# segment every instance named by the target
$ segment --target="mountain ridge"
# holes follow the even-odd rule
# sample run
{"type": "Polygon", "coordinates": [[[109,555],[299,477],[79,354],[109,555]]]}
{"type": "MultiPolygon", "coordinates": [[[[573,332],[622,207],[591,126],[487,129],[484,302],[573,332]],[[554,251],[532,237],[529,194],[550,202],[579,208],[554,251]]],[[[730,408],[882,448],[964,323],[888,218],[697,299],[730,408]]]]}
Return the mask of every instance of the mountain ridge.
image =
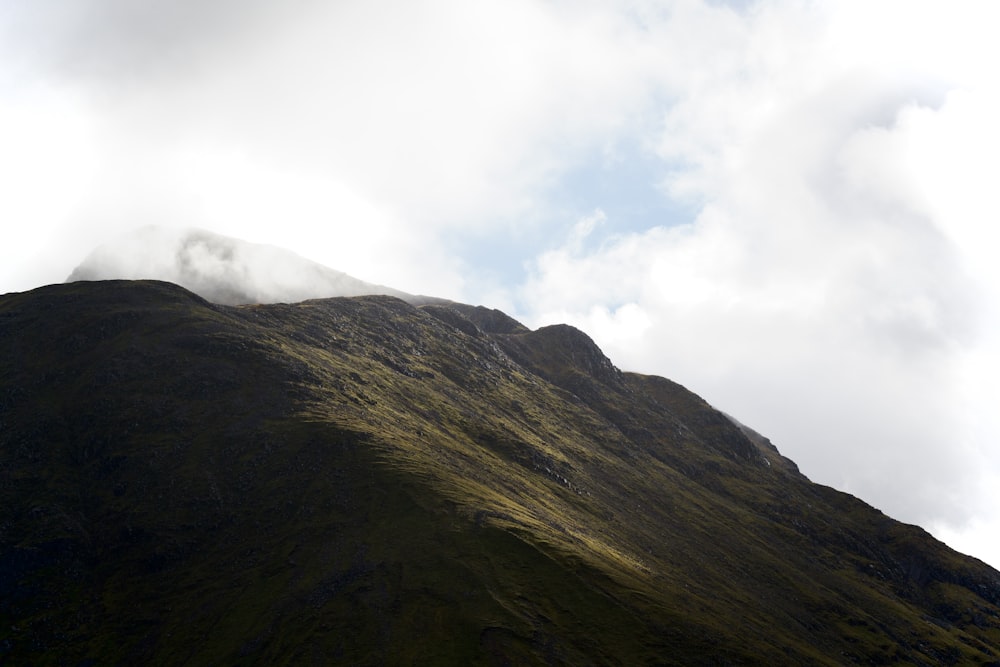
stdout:
{"type": "Polygon", "coordinates": [[[279,247],[251,242],[197,228],[179,229],[145,226],[94,248],[68,276],[66,282],[118,279],[154,279],[175,283],[215,303],[230,305],[303,301],[311,298],[335,296],[390,295],[410,301],[419,301],[423,298],[393,288],[367,282],[313,261],[279,247]]]}
{"type": "Polygon", "coordinates": [[[460,304],[413,305],[389,296],[336,297],[291,304],[222,306],[167,283],[111,281],[53,286],[0,298],[0,502],[0,660],[43,664],[244,662],[255,664],[345,663],[532,664],[880,664],[994,664],[1000,651],[1000,573],[843,493],[812,483],[764,439],[667,379],[618,371],[587,335],[564,325],[530,331],[498,311],[460,304]]]}

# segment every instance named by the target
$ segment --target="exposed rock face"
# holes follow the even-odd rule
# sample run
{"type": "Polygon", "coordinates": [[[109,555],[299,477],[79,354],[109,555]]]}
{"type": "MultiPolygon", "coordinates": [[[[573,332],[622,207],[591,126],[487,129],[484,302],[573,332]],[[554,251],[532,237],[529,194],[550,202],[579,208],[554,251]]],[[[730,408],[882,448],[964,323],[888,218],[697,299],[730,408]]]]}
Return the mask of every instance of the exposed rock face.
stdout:
{"type": "Polygon", "coordinates": [[[810,482],[762,436],[730,420],[676,382],[617,370],[585,334],[565,325],[530,331],[500,312],[434,300],[417,306],[389,296],[320,299],[294,304],[219,306],[167,283],[114,281],[66,284],[0,297],[0,664],[626,664],[995,664],[1000,654],[1000,573],[843,493],[810,482]]]}

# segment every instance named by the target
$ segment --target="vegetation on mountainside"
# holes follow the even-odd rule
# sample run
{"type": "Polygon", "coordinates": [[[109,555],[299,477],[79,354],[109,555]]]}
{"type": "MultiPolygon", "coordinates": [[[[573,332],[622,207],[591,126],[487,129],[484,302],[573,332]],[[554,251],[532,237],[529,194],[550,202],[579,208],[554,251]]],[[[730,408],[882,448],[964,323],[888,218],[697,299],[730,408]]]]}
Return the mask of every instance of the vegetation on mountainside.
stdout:
{"type": "Polygon", "coordinates": [[[0,664],[331,664],[990,664],[1000,660],[1000,574],[849,496],[809,482],[763,438],[742,428],[680,386],[662,378],[620,372],[583,333],[564,325],[531,332],[498,311],[438,303],[415,307],[390,297],[341,298],[262,306],[221,307],[164,282],[116,282],[56,285],[0,300],[0,664]]]}

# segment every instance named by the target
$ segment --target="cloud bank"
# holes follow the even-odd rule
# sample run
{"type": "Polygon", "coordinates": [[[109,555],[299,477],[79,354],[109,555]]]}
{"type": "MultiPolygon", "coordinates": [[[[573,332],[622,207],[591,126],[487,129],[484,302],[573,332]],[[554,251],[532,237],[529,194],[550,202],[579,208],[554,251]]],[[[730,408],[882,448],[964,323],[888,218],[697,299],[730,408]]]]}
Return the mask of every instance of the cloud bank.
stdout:
{"type": "Polygon", "coordinates": [[[379,294],[410,298],[409,294],[387,287],[368,283],[308,260],[292,252],[272,246],[252,243],[196,229],[176,229],[147,226],[97,247],[70,274],[67,281],[120,279],[156,279],[178,284],[212,302],[221,304],[294,303],[308,299],[379,294]]]}

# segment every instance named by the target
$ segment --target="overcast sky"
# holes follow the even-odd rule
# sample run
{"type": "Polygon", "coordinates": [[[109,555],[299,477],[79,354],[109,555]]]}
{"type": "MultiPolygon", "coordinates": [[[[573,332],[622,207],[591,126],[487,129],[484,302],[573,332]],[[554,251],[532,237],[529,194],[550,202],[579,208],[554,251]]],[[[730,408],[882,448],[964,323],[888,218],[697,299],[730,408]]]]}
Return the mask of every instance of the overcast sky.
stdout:
{"type": "Polygon", "coordinates": [[[590,333],[621,368],[671,377],[766,435],[812,479],[853,493],[898,519],[921,525],[956,548],[1000,567],[1000,272],[997,254],[1000,63],[1000,4],[989,2],[603,0],[369,0],[358,2],[251,0],[0,0],[0,293],[63,281],[92,248],[140,226],[195,227],[283,247],[364,280],[503,309],[531,326],[567,321],[590,333]]]}

